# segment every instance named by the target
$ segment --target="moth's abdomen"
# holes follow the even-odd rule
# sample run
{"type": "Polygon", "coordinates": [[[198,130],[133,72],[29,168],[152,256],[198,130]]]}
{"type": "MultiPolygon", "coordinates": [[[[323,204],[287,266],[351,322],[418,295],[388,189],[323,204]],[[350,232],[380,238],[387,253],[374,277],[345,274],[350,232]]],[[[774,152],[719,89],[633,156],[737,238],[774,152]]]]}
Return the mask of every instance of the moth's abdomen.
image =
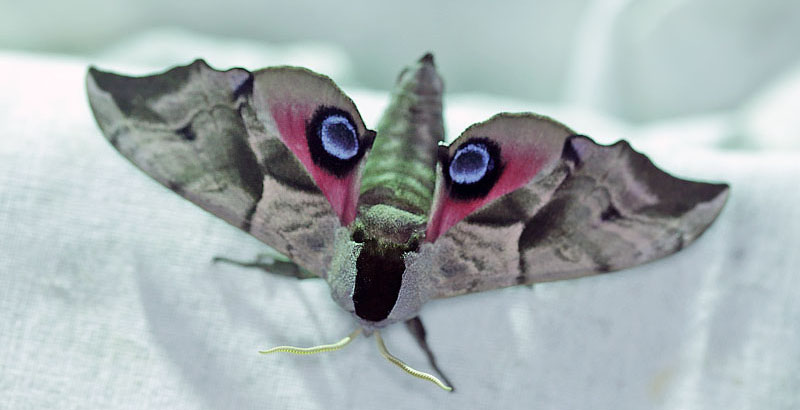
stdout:
{"type": "Polygon", "coordinates": [[[436,151],[438,143],[443,140],[444,132],[442,113],[442,102],[443,82],[436,71],[431,54],[427,54],[415,65],[403,70],[393,91],[391,101],[377,128],[377,137],[367,162],[363,175],[359,205],[387,204],[420,215],[426,215],[430,209],[435,182],[436,151]]]}

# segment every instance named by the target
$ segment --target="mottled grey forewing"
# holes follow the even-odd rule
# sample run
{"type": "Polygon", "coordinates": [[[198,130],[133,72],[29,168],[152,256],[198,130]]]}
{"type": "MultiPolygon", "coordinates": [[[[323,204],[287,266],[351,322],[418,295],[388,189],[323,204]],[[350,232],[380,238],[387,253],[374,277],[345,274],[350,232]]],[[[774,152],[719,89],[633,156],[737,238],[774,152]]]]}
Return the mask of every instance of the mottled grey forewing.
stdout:
{"type": "Polygon", "coordinates": [[[602,146],[583,136],[567,137],[559,163],[521,188],[490,203],[455,225],[433,244],[437,268],[431,275],[433,297],[443,297],[515,285],[566,279],[613,271],[641,264],[676,252],[696,239],[715,219],[725,202],[728,192],[728,185],[693,182],[676,178],[660,170],[645,156],[633,150],[627,142],[622,141],[610,146],[602,146]]]}
{"type": "Polygon", "coordinates": [[[123,155],[156,180],[210,212],[253,235],[318,275],[323,276],[330,235],[323,235],[336,227],[336,216],[304,168],[280,140],[252,121],[254,115],[250,103],[253,78],[251,73],[242,69],[219,71],[212,69],[201,59],[187,66],[177,67],[158,75],[134,78],[101,71],[91,68],[87,77],[89,100],[97,121],[105,136],[123,155]],[[318,219],[309,221],[305,211],[308,204],[315,205],[318,219]],[[259,210],[267,208],[277,211],[270,217],[263,215],[259,210]],[[247,122],[258,132],[263,131],[256,142],[247,122]]]}

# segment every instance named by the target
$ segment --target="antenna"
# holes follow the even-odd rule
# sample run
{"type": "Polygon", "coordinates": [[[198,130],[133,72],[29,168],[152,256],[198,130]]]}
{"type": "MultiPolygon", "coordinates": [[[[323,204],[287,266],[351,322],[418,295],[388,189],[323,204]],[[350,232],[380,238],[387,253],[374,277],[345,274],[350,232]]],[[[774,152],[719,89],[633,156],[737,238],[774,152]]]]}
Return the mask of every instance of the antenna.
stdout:
{"type": "Polygon", "coordinates": [[[347,336],[336,343],[320,345],[306,348],[290,346],[280,346],[258,352],[262,354],[269,354],[277,352],[283,352],[301,355],[307,355],[319,353],[328,352],[339,350],[348,344],[361,333],[362,329],[359,327],[347,336]]]}
{"type": "MultiPolygon", "coordinates": [[[[304,348],[292,346],[279,346],[258,352],[264,354],[269,354],[277,352],[283,352],[301,355],[307,355],[334,351],[342,349],[361,333],[362,329],[359,327],[347,336],[335,343],[331,344],[327,344],[304,348]]],[[[436,377],[428,373],[419,371],[409,366],[400,359],[389,353],[378,330],[375,330],[375,335],[378,348],[383,357],[409,374],[415,377],[432,382],[444,390],[451,392],[453,388],[445,384],[436,377]]]]}
{"type": "Polygon", "coordinates": [[[433,375],[413,369],[398,358],[389,353],[378,330],[376,330],[375,333],[376,341],[380,352],[383,357],[409,374],[415,377],[432,382],[442,389],[450,392],[454,389],[451,387],[446,385],[433,375]]]}

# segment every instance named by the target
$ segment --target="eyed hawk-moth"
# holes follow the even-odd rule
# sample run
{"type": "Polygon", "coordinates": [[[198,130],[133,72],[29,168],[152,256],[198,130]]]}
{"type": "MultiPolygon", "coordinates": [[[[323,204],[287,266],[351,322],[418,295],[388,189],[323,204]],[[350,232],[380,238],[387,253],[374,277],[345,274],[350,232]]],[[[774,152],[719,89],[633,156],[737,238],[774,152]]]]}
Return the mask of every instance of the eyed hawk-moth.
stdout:
{"type": "Polygon", "coordinates": [[[86,79],[90,104],[103,134],[117,150],[154,179],[208,211],[252,235],[289,258],[305,272],[328,281],[333,299],[369,334],[395,322],[406,322],[435,366],[418,315],[425,301],[504,287],[581,277],[624,269],[674,253],[695,240],[716,219],[728,196],[728,185],[686,181],[667,174],[623,140],[605,147],[548,117],[530,113],[502,113],[468,127],[457,139],[445,145],[442,104],[443,84],[429,53],[400,73],[388,106],[374,132],[367,128],[355,105],[331,79],[303,68],[271,67],[252,72],[239,68],[219,72],[201,60],[151,76],[129,77],[90,68],[86,79]]]}

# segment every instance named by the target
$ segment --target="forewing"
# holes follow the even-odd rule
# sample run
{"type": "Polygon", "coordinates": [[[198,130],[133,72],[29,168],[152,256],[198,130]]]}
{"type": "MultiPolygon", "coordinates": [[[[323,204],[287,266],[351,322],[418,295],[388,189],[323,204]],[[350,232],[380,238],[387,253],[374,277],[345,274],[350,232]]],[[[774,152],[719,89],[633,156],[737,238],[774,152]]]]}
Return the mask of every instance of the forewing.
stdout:
{"type": "MultiPolygon", "coordinates": [[[[435,266],[431,274],[431,292],[434,297],[444,297],[514,285],[573,278],[627,268],[674,253],[693,241],[707,228],[719,213],[727,197],[728,185],[693,182],[675,178],[660,170],[645,156],[635,151],[624,140],[610,146],[598,145],[587,137],[575,135],[567,128],[547,118],[530,115],[501,115],[470,128],[450,146],[447,155],[452,156],[464,142],[481,135],[500,145],[504,173],[515,173],[498,179],[514,181],[515,187],[501,194],[494,187],[484,196],[466,200],[455,198],[446,181],[446,168],[439,164],[436,203],[463,207],[470,201],[479,201],[479,208],[454,223],[437,238],[430,248],[435,266]],[[537,169],[534,173],[516,171],[529,166],[537,169]],[[509,130],[511,137],[496,131],[509,130]]],[[[448,210],[437,209],[433,213],[447,214],[448,210]]]]}
{"type": "MultiPolygon", "coordinates": [[[[320,189],[308,168],[285,141],[292,136],[282,135],[272,116],[259,112],[270,108],[259,104],[273,94],[283,93],[289,99],[293,87],[304,92],[303,97],[313,99],[315,92],[321,101],[330,102],[335,94],[343,101],[350,101],[330,80],[302,69],[282,68],[278,72],[299,72],[281,87],[257,87],[267,78],[276,76],[276,72],[264,71],[253,74],[243,69],[215,71],[200,59],[187,66],[177,67],[158,75],[134,78],[105,72],[91,68],[87,77],[89,101],[99,125],[107,139],[125,156],[145,172],[166,186],[210,212],[253,235],[316,274],[324,277],[335,229],[341,224],[343,207],[328,201],[324,189],[320,189]]],[[[348,192],[348,186],[357,182],[359,166],[354,166],[350,173],[336,178],[331,189],[348,192]]],[[[369,135],[351,101],[349,111],[360,138],[369,140],[369,135]]]]}

